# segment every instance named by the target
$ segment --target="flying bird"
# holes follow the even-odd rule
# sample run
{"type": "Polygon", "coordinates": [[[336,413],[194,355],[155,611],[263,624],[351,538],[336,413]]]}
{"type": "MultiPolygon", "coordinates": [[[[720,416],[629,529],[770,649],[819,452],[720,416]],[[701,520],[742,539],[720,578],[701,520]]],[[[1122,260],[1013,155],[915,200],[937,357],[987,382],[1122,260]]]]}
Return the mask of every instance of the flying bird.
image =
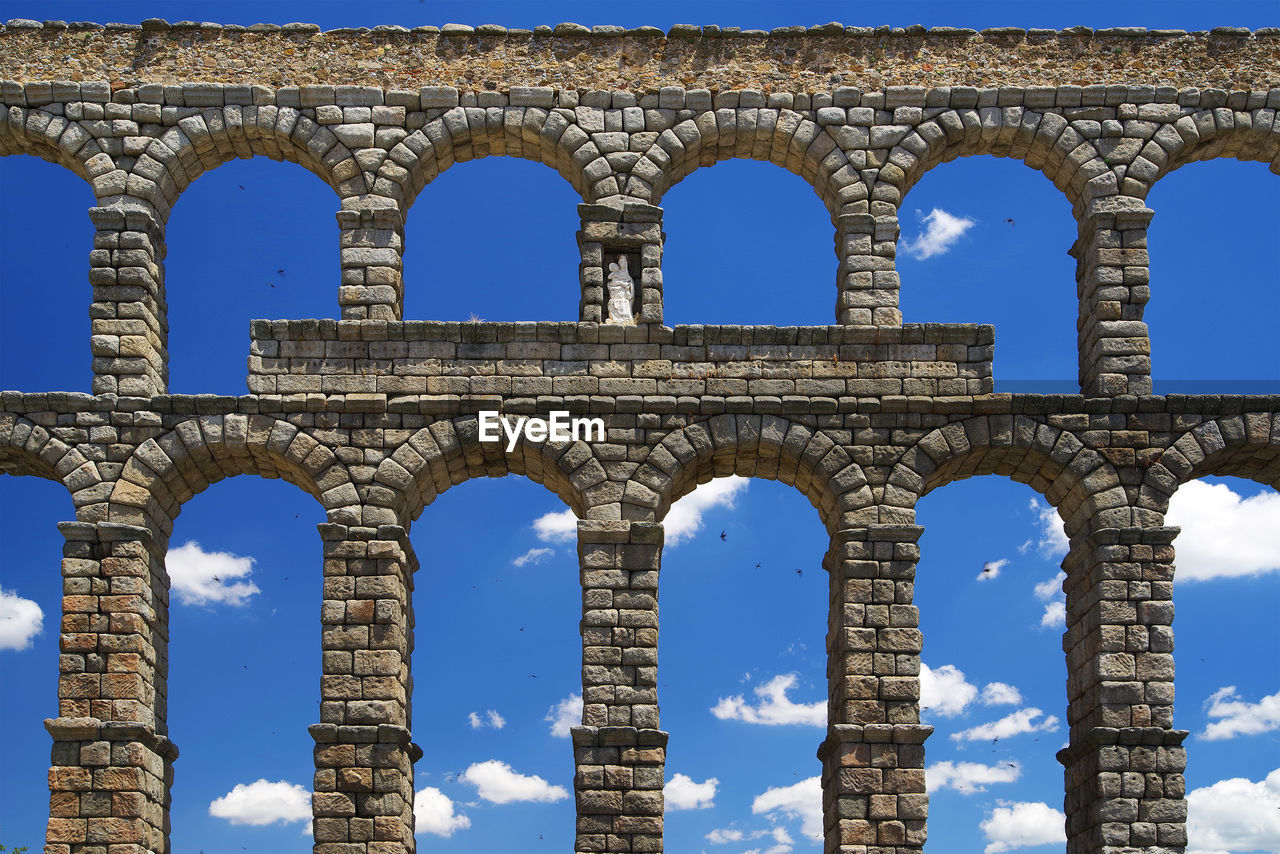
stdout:
{"type": "Polygon", "coordinates": [[[727,541],[726,536],[726,531],[722,530],[720,534],[720,539],[723,541],[727,541]]]}
{"type": "Polygon", "coordinates": [[[802,577],[803,575],[803,570],[798,568],[794,570],[798,577],[802,577]]]}
{"type": "Polygon", "coordinates": [[[1011,218],[1007,218],[1003,221],[1011,225],[1016,227],[1016,225],[1015,221],[1011,218]]]}

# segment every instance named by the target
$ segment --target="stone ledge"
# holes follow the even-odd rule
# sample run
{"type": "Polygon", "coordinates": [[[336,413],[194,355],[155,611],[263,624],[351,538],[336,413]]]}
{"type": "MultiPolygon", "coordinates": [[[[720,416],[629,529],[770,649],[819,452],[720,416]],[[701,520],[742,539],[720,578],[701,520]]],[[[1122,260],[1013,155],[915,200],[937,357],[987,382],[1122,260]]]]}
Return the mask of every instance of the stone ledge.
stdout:
{"type": "Polygon", "coordinates": [[[14,19],[0,29],[0,66],[14,79],[101,79],[163,83],[177,80],[252,81],[280,85],[379,79],[398,89],[445,84],[467,86],[466,71],[483,65],[492,79],[517,85],[562,87],[586,79],[595,87],[657,91],[666,81],[683,78],[690,89],[758,88],[787,93],[825,90],[834,78],[841,85],[934,85],[981,80],[991,85],[1036,85],[1128,77],[1136,67],[1162,83],[1237,85],[1245,81],[1274,80],[1279,62],[1274,27],[1252,32],[1232,27],[1192,33],[1136,28],[1037,30],[1008,27],[986,29],[854,27],[834,23],[769,31],[678,25],[665,34],[655,28],[585,27],[570,25],[517,29],[455,25],[409,29],[392,25],[317,32],[313,25],[211,25],[148,19],[145,25],[48,22],[14,19]],[[600,62],[624,51],[632,58],[628,63],[600,62]],[[376,50],[380,62],[369,70],[368,58],[376,50]],[[240,64],[219,62],[239,53],[240,64]],[[1091,60],[1078,70],[1080,55],[1091,60]]]}

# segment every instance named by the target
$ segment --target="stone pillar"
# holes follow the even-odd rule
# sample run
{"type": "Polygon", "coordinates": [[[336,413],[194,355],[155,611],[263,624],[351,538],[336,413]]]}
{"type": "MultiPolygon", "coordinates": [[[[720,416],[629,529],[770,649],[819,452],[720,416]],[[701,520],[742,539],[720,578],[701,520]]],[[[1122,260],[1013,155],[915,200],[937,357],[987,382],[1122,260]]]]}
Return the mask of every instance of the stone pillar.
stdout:
{"type": "Polygon", "coordinates": [[[1149,334],[1142,314],[1149,297],[1149,268],[1146,233],[1153,213],[1138,199],[1120,196],[1100,198],[1090,203],[1079,223],[1079,237],[1070,251],[1077,261],[1077,288],[1079,300],[1079,377],[1082,393],[1088,396],[1149,395],[1152,391],[1149,334]]]}
{"type": "Polygon", "coordinates": [[[583,725],[572,728],[576,773],[577,836],[574,852],[662,852],[663,788],[667,734],[659,729],[657,694],[658,575],[663,538],[662,524],[645,522],[579,520],[578,545],[583,591],[583,725]]]}
{"type": "Polygon", "coordinates": [[[337,217],[340,231],[341,286],[339,290],[341,317],[348,320],[372,319],[383,320],[401,320],[403,312],[403,290],[402,263],[404,248],[404,214],[392,199],[376,196],[345,199],[337,217]]]}
{"type": "Polygon", "coordinates": [[[663,315],[661,263],[664,237],[662,230],[662,208],[637,200],[627,200],[614,203],[584,204],[578,206],[582,226],[577,236],[581,253],[580,280],[581,286],[580,321],[602,322],[608,317],[607,300],[607,283],[609,264],[617,262],[620,255],[627,256],[629,270],[635,283],[635,312],[638,323],[662,323],[663,315]]]}
{"type": "Polygon", "coordinates": [[[167,673],[167,580],[147,529],[122,524],[69,522],[58,525],[65,538],[62,566],[64,591],[60,641],[59,717],[44,722],[53,739],[50,775],[51,804],[45,854],[99,854],[108,850],[122,854],[168,854],[169,806],[176,748],[165,734],[165,689],[167,673]]]}
{"type": "Polygon", "coordinates": [[[313,805],[315,854],[411,854],[415,849],[413,814],[413,764],[422,754],[409,738],[411,683],[409,672],[413,620],[410,602],[412,575],[418,566],[403,528],[387,525],[369,529],[322,523],[323,564],[321,722],[309,728],[316,743],[313,805]]]}
{"type": "Polygon", "coordinates": [[[835,239],[837,255],[839,259],[838,280],[837,322],[844,325],[902,326],[902,316],[899,307],[900,279],[895,267],[896,247],[900,229],[897,214],[845,213],[838,216],[835,239]]]}
{"type": "Polygon", "coordinates": [[[1057,756],[1065,767],[1068,854],[1163,854],[1186,846],[1185,751],[1181,745],[1188,732],[1172,729],[1174,678],[1172,621],[1173,539],[1179,529],[1167,527],[1101,528],[1075,539],[1066,561],[1067,627],[1063,643],[1067,654],[1070,742],[1057,756]]]}
{"type": "Polygon", "coordinates": [[[831,854],[922,852],[925,843],[928,806],[924,775],[924,742],[934,729],[919,723],[919,678],[922,637],[918,627],[918,609],[912,604],[915,567],[920,556],[917,542],[924,528],[913,525],[872,525],[864,529],[842,530],[834,535],[824,563],[830,575],[831,590],[828,639],[829,731],[817,754],[822,763],[825,851],[831,854]]]}
{"type": "Polygon", "coordinates": [[[91,311],[92,393],[146,397],[167,392],[167,307],[165,298],[163,260],[165,256],[164,224],[147,204],[92,207],[88,211],[96,230],[88,275],[94,296],[91,311]]]}

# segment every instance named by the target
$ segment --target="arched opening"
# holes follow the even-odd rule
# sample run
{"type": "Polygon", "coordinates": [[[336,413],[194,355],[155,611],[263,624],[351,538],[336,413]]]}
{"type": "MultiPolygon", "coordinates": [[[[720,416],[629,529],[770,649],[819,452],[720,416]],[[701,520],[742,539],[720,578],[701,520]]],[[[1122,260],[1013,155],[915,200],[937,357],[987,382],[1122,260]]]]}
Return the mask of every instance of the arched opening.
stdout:
{"type": "Polygon", "coordinates": [[[733,158],[693,172],[663,196],[665,242],[663,250],[664,324],[668,326],[679,324],[807,326],[832,324],[835,316],[837,260],[832,247],[834,231],[829,213],[810,185],[802,178],[772,163],[733,158]]]}
{"type": "Polygon", "coordinates": [[[1155,213],[1148,231],[1151,272],[1151,299],[1144,312],[1151,338],[1154,393],[1239,394],[1280,393],[1280,361],[1270,345],[1280,324],[1280,275],[1274,262],[1276,235],[1280,233],[1280,180],[1262,163],[1217,159],[1189,164],[1159,179],[1148,196],[1147,204],[1155,213]],[[1221,199],[1207,227],[1205,199],[1221,199]]]}
{"type": "Polygon", "coordinates": [[[165,565],[170,578],[168,711],[169,735],[180,748],[172,790],[172,849],[177,851],[216,847],[306,854],[311,851],[312,740],[307,727],[319,721],[320,656],[318,615],[321,598],[321,542],[315,526],[326,518],[313,498],[289,483],[237,476],[219,482],[185,504],[173,530],[165,565]]]}
{"type": "Polygon", "coordinates": [[[580,225],[576,207],[583,200],[562,177],[544,165],[511,157],[486,157],[478,161],[456,165],[437,177],[418,195],[406,221],[404,276],[405,320],[496,321],[577,320],[580,289],[578,282],[579,255],[575,237],[580,225]]]}
{"type": "Polygon", "coordinates": [[[1275,619],[1280,600],[1280,493],[1262,484],[1233,477],[1208,477],[1182,484],[1170,500],[1166,523],[1182,527],[1174,542],[1175,662],[1176,666],[1175,727],[1188,730],[1186,780],[1189,847],[1196,850],[1266,851],[1280,843],[1275,821],[1275,779],[1280,778],[1280,671],[1275,654],[1280,648],[1280,628],[1275,619]]]}
{"type": "Polygon", "coordinates": [[[0,798],[0,827],[5,845],[39,850],[43,846],[49,810],[50,739],[41,722],[58,716],[59,639],[63,589],[61,566],[64,540],[56,523],[76,519],[70,496],[59,483],[37,477],[0,477],[0,539],[5,545],[0,561],[0,682],[7,686],[0,694],[0,729],[7,734],[3,794],[0,798]]]}
{"type": "Polygon", "coordinates": [[[797,852],[822,851],[821,764],[814,754],[827,732],[827,657],[825,645],[829,580],[821,562],[830,542],[807,497],[781,482],[732,476],[713,479],[673,503],[663,521],[665,536],[659,596],[661,613],[659,691],[663,729],[672,733],[667,752],[665,841],[669,850],[763,850],[786,844],[797,852]]]}
{"type": "Polygon", "coordinates": [[[170,390],[176,393],[238,395],[246,393],[246,362],[250,353],[250,319],[322,318],[337,317],[338,259],[338,231],[333,220],[340,203],[331,189],[302,167],[257,157],[221,165],[188,186],[170,217],[167,228],[166,295],[168,299],[170,390]]]}
{"type": "Polygon", "coordinates": [[[0,388],[27,392],[60,391],[89,392],[92,377],[89,310],[93,298],[88,281],[89,252],[93,249],[94,229],[87,212],[96,202],[87,182],[64,167],[29,156],[0,157],[0,198],[14,201],[0,206],[0,233],[4,234],[0,281],[0,388]]]}
{"type": "Polygon", "coordinates": [[[927,851],[976,851],[993,846],[1030,846],[1039,851],[1064,849],[1063,771],[1054,754],[1068,740],[1060,638],[1065,627],[1065,604],[1059,567],[1068,547],[1059,513],[1036,490],[999,476],[985,476],[950,482],[928,493],[917,505],[917,522],[924,527],[914,588],[923,639],[921,662],[921,721],[936,728],[926,743],[925,775],[929,798],[927,851]]]}
{"type": "Polygon", "coordinates": [[[522,477],[468,480],[432,502],[414,524],[410,537],[420,565],[414,577],[411,730],[424,755],[415,765],[415,815],[419,850],[443,853],[510,850],[572,850],[575,834],[573,755],[568,729],[581,723],[582,647],[578,627],[582,614],[582,595],[578,580],[576,516],[536,482],[522,477]]]}
{"type": "Polygon", "coordinates": [[[1078,393],[1075,264],[1068,252],[1078,233],[1068,199],[1041,173],[1008,159],[985,155],[962,157],[929,170],[903,200],[899,216],[901,231],[895,264],[901,277],[901,306],[904,322],[995,324],[994,378],[996,392],[1078,393]]]}

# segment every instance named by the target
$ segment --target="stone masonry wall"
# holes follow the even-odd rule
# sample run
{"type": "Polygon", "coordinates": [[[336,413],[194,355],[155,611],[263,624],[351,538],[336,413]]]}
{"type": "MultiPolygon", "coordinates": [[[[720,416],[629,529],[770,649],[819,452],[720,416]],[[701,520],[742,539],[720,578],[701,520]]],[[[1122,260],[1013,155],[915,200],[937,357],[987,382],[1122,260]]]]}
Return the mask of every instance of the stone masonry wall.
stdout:
{"type": "Polygon", "coordinates": [[[733,474],[784,481],[811,500],[829,534],[828,731],[820,747],[827,854],[919,853],[929,832],[925,759],[932,728],[920,722],[916,502],[932,490],[971,476],[996,473],[1030,485],[1059,511],[1071,541],[1066,570],[1064,803],[1069,854],[1176,854],[1186,847],[1183,731],[1174,728],[1173,583],[1177,530],[1163,525],[1170,495],[1199,475],[1239,475],[1280,488],[1280,396],[1152,395],[1144,306],[1150,295],[1147,191],[1173,168],[1216,156],[1261,161],[1280,174],[1280,31],[1073,31],[792,28],[765,33],[709,28],[397,28],[321,33],[311,25],[243,28],[149,21],[138,27],[14,21],[0,29],[0,154],[38,155],[77,172],[95,191],[89,263],[93,389],[0,394],[0,473],[52,478],[72,494],[77,519],[65,520],[58,718],[45,722],[53,740],[46,854],[169,854],[169,789],[182,768],[167,729],[168,539],[183,504],[221,478],[249,474],[287,479],[324,507],[322,638],[313,806],[316,854],[406,854],[413,851],[412,766],[433,745],[415,743],[411,711],[414,556],[407,531],[439,494],[471,478],[522,474],[554,491],[578,516],[584,717],[572,733],[577,852],[661,852],[667,732],[661,729],[656,657],[664,517],[674,502],[711,478],[733,474]],[[1076,217],[1080,395],[993,394],[991,326],[902,323],[895,266],[899,206],[927,170],[955,156],[1012,156],[1041,171],[1068,197],[1076,217]],[[165,221],[182,191],[204,171],[249,155],[296,160],[335,190],[339,252],[333,319],[253,322],[246,396],[168,395],[166,298],[165,221]],[[437,174],[459,162],[491,155],[523,156],[553,168],[580,193],[580,257],[559,272],[581,307],[577,320],[511,323],[404,321],[404,217],[437,174]],[[764,159],[804,177],[832,217],[832,324],[807,327],[664,326],[662,265],[662,194],[691,171],[731,157],[764,159]],[[604,441],[481,443],[476,412],[545,415],[553,408],[604,419],[604,441]],[[605,269],[623,255],[636,273],[635,325],[605,323],[605,269]]]}

